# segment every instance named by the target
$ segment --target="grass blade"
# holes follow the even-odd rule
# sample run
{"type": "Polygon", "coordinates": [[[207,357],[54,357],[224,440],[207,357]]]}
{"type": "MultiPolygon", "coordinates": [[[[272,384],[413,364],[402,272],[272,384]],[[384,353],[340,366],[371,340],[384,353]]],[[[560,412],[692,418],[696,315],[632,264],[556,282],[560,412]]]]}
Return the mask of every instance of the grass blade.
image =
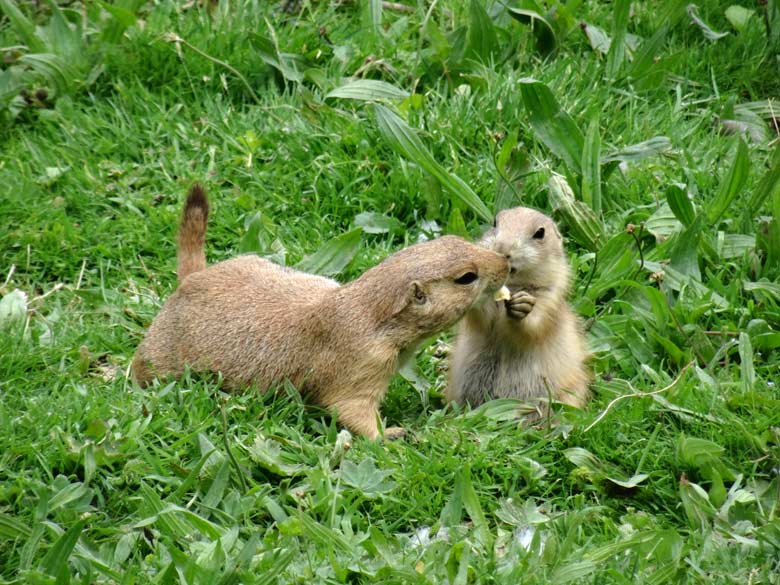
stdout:
{"type": "Polygon", "coordinates": [[[362,239],[362,228],[357,228],[333,238],[327,242],[315,253],[306,257],[298,263],[297,268],[306,272],[328,276],[338,274],[349,264],[359,249],[362,239]]]}
{"type": "Polygon", "coordinates": [[[584,139],[582,133],[573,120],[559,105],[551,91],[544,83],[528,78],[519,81],[522,98],[530,117],[530,123],[538,137],[553,153],[562,158],[569,169],[574,172],[581,173],[581,160],[584,144],[584,139]]]}
{"type": "Polygon", "coordinates": [[[707,213],[708,221],[712,224],[716,224],[742,189],[746,183],[749,173],[750,165],[746,143],[739,137],[736,152],[733,163],[721,185],[715,199],[708,208],[707,213]]]}
{"type": "Polygon", "coordinates": [[[373,101],[385,99],[406,99],[410,94],[406,91],[384,81],[367,79],[356,79],[348,82],[325,95],[325,99],[332,98],[337,98],[358,100],[365,101],[373,101]]]}
{"type": "Polygon", "coordinates": [[[413,130],[399,117],[384,106],[376,105],[374,111],[379,130],[390,145],[395,151],[418,165],[435,178],[453,195],[482,219],[486,221],[492,221],[492,215],[487,207],[470,187],[463,180],[447,171],[439,165],[413,130]]]}
{"type": "Polygon", "coordinates": [[[598,116],[594,116],[589,125],[582,155],[582,199],[593,211],[597,216],[601,216],[602,208],[600,151],[601,145],[599,130],[599,120],[598,116]]]}

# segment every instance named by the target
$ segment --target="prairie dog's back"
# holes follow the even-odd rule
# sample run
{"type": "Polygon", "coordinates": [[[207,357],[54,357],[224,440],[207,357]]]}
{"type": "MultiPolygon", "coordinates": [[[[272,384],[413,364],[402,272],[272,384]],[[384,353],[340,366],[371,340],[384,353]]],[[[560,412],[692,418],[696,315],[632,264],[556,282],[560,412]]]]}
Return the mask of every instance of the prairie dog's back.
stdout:
{"type": "Polygon", "coordinates": [[[158,370],[181,373],[183,364],[190,364],[197,368],[223,372],[226,379],[248,383],[253,380],[275,380],[277,372],[290,371],[289,359],[296,350],[291,345],[297,338],[288,332],[307,328],[304,321],[313,319],[312,308],[320,302],[326,293],[340,286],[335,281],[285,268],[257,256],[247,255],[224,261],[189,275],[166,303],[153,323],[147,336],[139,347],[138,354],[146,361],[154,364],[158,370]],[[273,355],[265,359],[263,353],[273,348],[273,355]],[[264,364],[259,372],[257,364],[264,364]],[[220,356],[231,356],[222,360],[220,356]]]}

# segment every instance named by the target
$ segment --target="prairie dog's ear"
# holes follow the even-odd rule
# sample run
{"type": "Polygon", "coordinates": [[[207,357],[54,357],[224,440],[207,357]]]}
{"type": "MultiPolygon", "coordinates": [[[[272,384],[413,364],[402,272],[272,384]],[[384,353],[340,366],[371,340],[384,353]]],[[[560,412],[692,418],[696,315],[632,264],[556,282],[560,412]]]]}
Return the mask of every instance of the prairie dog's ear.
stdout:
{"type": "Polygon", "coordinates": [[[422,285],[423,284],[416,280],[410,283],[409,288],[409,300],[414,303],[418,305],[424,305],[427,301],[427,293],[422,285]]]}
{"type": "Polygon", "coordinates": [[[393,316],[398,314],[411,305],[415,305],[419,306],[424,305],[427,301],[428,295],[426,289],[420,281],[416,280],[410,282],[407,286],[405,293],[400,295],[393,307],[393,316]]]}

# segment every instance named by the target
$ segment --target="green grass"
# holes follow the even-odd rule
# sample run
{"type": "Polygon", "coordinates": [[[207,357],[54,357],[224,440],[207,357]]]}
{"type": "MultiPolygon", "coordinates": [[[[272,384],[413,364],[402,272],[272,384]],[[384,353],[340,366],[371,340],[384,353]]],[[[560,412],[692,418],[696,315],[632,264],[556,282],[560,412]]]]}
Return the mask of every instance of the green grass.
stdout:
{"type": "Polygon", "coordinates": [[[778,38],[777,20],[765,26],[761,5],[744,3],[755,12],[737,32],[715,0],[700,2],[696,15],[725,38],[707,40],[680,3],[632,3],[624,22],[612,13],[625,3],[556,3],[533,28],[510,17],[497,2],[410,2],[411,11],[371,10],[382,3],[304,2],[290,15],[273,3],[223,0],[213,12],[172,2],[124,0],[103,11],[97,3],[25,7],[22,18],[0,19],[0,46],[12,47],[0,80],[0,481],[0,583],[779,583],[780,555],[780,197],[778,38]],[[499,400],[472,412],[443,404],[444,364],[435,342],[418,355],[418,387],[397,376],[382,410],[388,422],[409,428],[406,440],[385,444],[347,438],[326,414],[303,403],[293,388],[225,395],[213,379],[191,378],[141,391],[124,378],[134,350],[165,297],[175,288],[175,235],[183,194],[195,179],[207,184],[213,205],[207,244],[210,262],[252,250],[293,266],[357,225],[356,216],[370,211],[369,224],[356,251],[344,250],[329,271],[346,281],[432,229],[477,236],[484,225],[470,190],[491,210],[521,204],[552,212],[561,224],[576,277],[571,300],[588,327],[594,399],[584,412],[559,408],[552,419],[530,429],[520,424],[518,404],[499,400]],[[414,94],[383,102],[441,168],[390,138],[372,101],[324,97],[356,73],[414,94]],[[594,51],[580,22],[627,41],[625,51],[594,51]],[[599,159],[661,135],[659,153],[646,149],[620,166],[599,159]],[[741,139],[722,131],[734,119],[750,131],[741,139]],[[572,189],[574,201],[560,195],[561,179],[572,189]]]}

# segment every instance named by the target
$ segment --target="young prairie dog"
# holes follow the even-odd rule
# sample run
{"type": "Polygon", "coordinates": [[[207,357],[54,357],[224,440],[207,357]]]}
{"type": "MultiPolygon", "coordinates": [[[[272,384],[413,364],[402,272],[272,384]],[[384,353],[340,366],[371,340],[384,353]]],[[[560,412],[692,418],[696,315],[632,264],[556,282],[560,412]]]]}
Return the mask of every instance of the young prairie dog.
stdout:
{"type": "Polygon", "coordinates": [[[549,396],[572,406],[582,407],[587,401],[589,376],[584,364],[587,355],[583,336],[578,321],[566,301],[569,286],[570,270],[560,234],[552,220],[544,214],[528,208],[515,208],[498,213],[493,228],[486,233],[479,244],[502,254],[509,258],[510,272],[507,283],[511,297],[499,301],[489,300],[471,309],[460,324],[451,361],[447,398],[462,404],[467,402],[474,406],[494,398],[515,398],[530,400],[549,396]]]}
{"type": "MultiPolygon", "coordinates": [[[[180,227],[178,267],[179,287],[165,303],[139,347],[132,363],[132,377],[143,386],[157,376],[182,374],[186,365],[195,371],[220,372],[227,388],[238,389],[256,383],[263,390],[285,378],[323,407],[337,411],[339,422],[351,431],[373,439],[378,436],[379,405],[398,366],[400,352],[409,353],[426,338],[455,324],[473,304],[482,303],[503,285],[509,271],[506,257],[452,235],[415,245],[395,253],[348,284],[294,270],[253,255],[245,255],[206,267],[204,246],[208,206],[202,187],[195,185],[189,193],[180,227]]],[[[383,432],[386,439],[402,435],[404,430],[390,427],[383,432]]]]}

